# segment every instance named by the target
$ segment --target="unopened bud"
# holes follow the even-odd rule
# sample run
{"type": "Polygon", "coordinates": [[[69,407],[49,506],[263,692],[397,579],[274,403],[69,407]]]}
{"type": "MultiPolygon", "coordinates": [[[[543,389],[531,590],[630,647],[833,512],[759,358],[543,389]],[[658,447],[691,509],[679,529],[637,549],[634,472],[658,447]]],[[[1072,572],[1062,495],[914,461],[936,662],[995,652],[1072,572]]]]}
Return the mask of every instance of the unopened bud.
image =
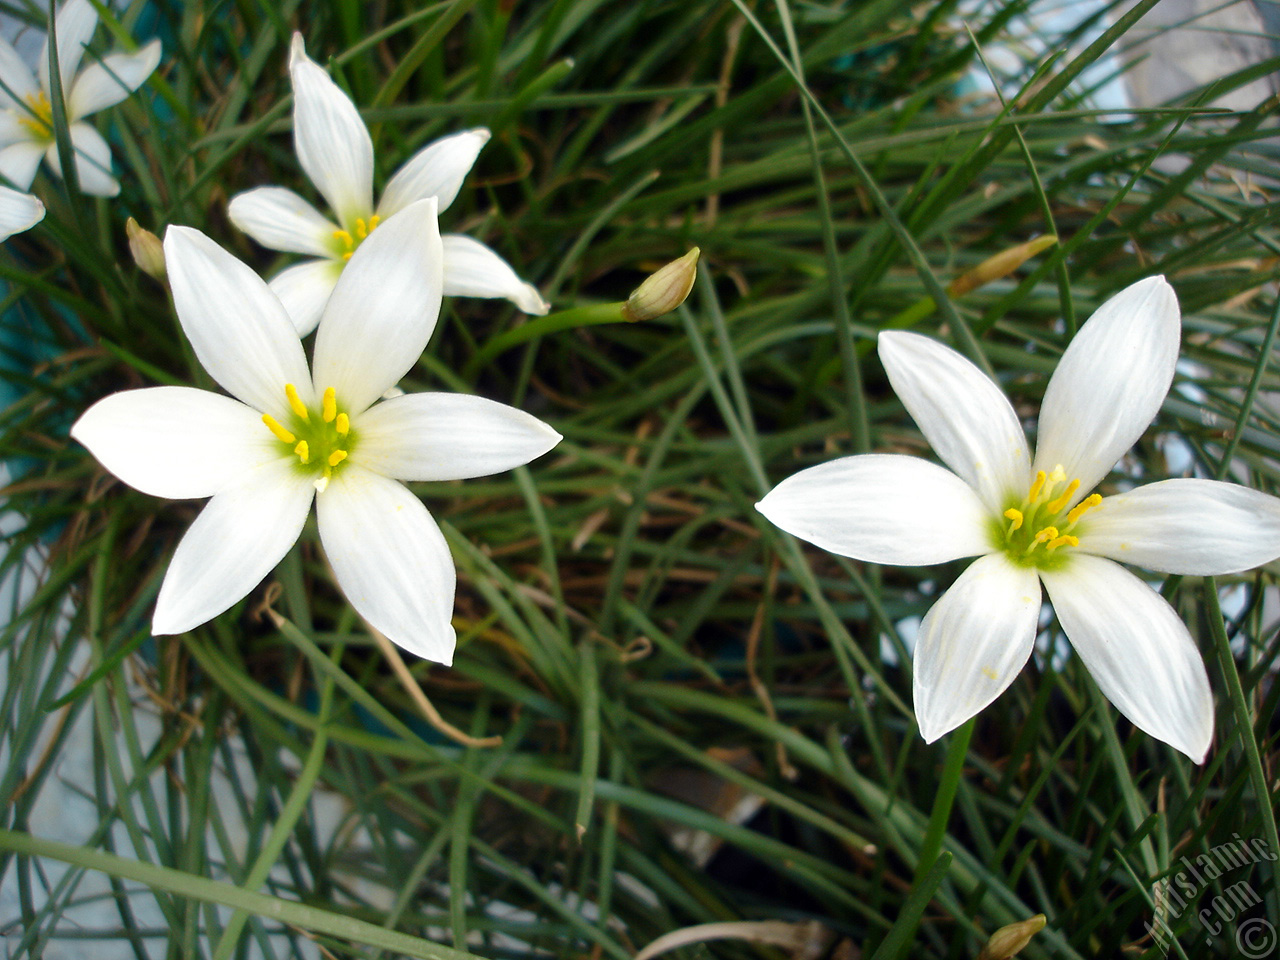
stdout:
{"type": "Polygon", "coordinates": [[[1028,944],[1032,937],[1046,925],[1046,918],[1044,914],[1038,914],[1026,920],[1007,925],[995,931],[979,955],[978,960],[1008,960],[1016,955],[1028,944]]]}
{"type": "Polygon", "coordinates": [[[1028,260],[1057,243],[1057,237],[1051,234],[1041,236],[998,253],[953,280],[947,287],[947,292],[953,296],[962,295],[993,281],[1006,277],[1028,260]]]}
{"type": "Polygon", "coordinates": [[[696,268],[701,249],[695,247],[682,257],[665,265],[648,277],[630,296],[622,307],[623,319],[630,322],[656,319],[674,310],[687,298],[696,277],[696,268]]]}
{"type": "Polygon", "coordinates": [[[126,231],[129,245],[133,259],[140,269],[157,280],[163,282],[167,276],[162,242],[155,234],[141,227],[134,218],[130,217],[126,223],[126,231]]]}

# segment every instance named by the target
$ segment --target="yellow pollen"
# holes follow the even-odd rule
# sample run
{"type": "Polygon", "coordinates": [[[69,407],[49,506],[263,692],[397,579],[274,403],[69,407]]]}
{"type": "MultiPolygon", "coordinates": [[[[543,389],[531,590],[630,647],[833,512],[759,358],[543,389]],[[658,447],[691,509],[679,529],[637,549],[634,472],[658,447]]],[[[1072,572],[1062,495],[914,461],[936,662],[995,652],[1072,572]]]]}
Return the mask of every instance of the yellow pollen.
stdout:
{"type": "Polygon", "coordinates": [[[52,136],[52,106],[46,94],[42,90],[28,95],[23,99],[29,112],[18,117],[18,122],[28,130],[37,135],[46,139],[52,136]]]}
{"type": "Polygon", "coordinates": [[[294,443],[297,439],[292,433],[287,430],[274,418],[268,414],[262,414],[262,421],[273,434],[280,440],[286,443],[294,443]]]}
{"type": "Polygon", "coordinates": [[[1045,483],[1047,478],[1044,471],[1038,471],[1036,477],[1031,486],[1028,499],[1034,502],[1038,497],[1045,483]]]}
{"type": "Polygon", "coordinates": [[[334,238],[342,242],[349,252],[353,250],[356,244],[354,239],[349,231],[343,230],[337,230],[332,233],[334,238]]]}
{"type": "Polygon", "coordinates": [[[344,413],[338,413],[335,422],[335,429],[339,436],[347,436],[350,427],[348,414],[344,413]]]}
{"type": "Polygon", "coordinates": [[[1057,513],[1061,511],[1078,489],[1080,485],[1079,479],[1073,479],[1061,496],[1050,502],[1047,506],[1047,510],[1051,513],[1057,513]]]}
{"type": "Polygon", "coordinates": [[[294,449],[295,454],[299,456],[301,463],[305,465],[310,462],[309,447],[308,442],[304,440],[299,442],[294,449]]]}
{"type": "Polygon", "coordinates": [[[342,258],[344,262],[349,261],[353,255],[353,251],[348,251],[343,254],[342,258]]]}
{"type": "Polygon", "coordinates": [[[1024,516],[1022,512],[1014,508],[1010,508],[1004,512],[1003,516],[1012,521],[1010,532],[1020,529],[1023,524],[1024,516]]]}
{"type": "Polygon", "coordinates": [[[334,387],[327,387],[323,395],[322,404],[322,418],[325,423],[333,422],[336,416],[336,392],[334,387]]]}
{"type": "Polygon", "coordinates": [[[1047,543],[1046,548],[1047,551],[1053,551],[1058,547],[1064,545],[1075,547],[1079,545],[1079,541],[1077,537],[1070,535],[1063,535],[1054,538],[1047,543]]]}
{"type": "Polygon", "coordinates": [[[295,415],[299,417],[303,422],[309,422],[309,414],[306,407],[302,402],[295,385],[291,384],[286,384],[285,389],[286,396],[290,406],[295,415]]]}
{"type": "Polygon", "coordinates": [[[347,458],[348,452],[340,449],[332,452],[328,458],[328,465],[331,467],[335,467],[345,459],[347,458]]]}
{"type": "Polygon", "coordinates": [[[1101,495],[1094,493],[1078,504],[1068,513],[1067,518],[1068,526],[1073,526],[1083,514],[1093,507],[1097,506],[1102,500],[1101,495]]]}
{"type": "Polygon", "coordinates": [[[1045,543],[1059,537],[1059,532],[1056,527],[1048,526],[1039,531],[1036,535],[1034,543],[1045,543]]]}

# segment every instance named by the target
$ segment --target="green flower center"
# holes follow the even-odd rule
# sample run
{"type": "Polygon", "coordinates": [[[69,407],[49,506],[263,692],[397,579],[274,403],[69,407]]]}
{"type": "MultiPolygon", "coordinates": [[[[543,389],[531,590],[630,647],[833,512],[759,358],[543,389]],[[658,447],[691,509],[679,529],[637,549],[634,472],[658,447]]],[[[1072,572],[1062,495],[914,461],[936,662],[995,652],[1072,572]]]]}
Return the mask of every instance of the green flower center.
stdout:
{"type": "Polygon", "coordinates": [[[352,433],[348,413],[339,411],[335,389],[331,386],[325,390],[320,410],[309,409],[303,404],[294,384],[286,384],[285,391],[291,412],[287,424],[282,424],[269,414],[262,414],[263,422],[274,436],[297,460],[299,469],[315,476],[315,487],[321,492],[326,488],[331,477],[347,460],[355,446],[356,436],[352,433]]]}
{"type": "Polygon", "coordinates": [[[1052,569],[1065,563],[1069,552],[1062,549],[1078,547],[1079,539],[1073,532],[1083,515],[1101,502],[1102,497],[1095,493],[1068,509],[1080,485],[1079,478],[1068,482],[1062,466],[1058,464],[1050,474],[1038,470],[1025,498],[1011,504],[994,523],[993,538],[996,549],[1004,551],[1015,564],[1043,569],[1052,569]]]}
{"type": "Polygon", "coordinates": [[[341,229],[333,232],[332,236],[335,242],[335,252],[344,261],[348,261],[363,240],[367,238],[380,223],[381,219],[376,213],[368,218],[356,218],[351,230],[341,229]]]}
{"type": "Polygon", "coordinates": [[[27,108],[27,112],[18,111],[18,123],[34,135],[42,139],[50,139],[53,135],[53,127],[52,106],[44,91],[37,91],[26,96],[24,102],[27,108]]]}

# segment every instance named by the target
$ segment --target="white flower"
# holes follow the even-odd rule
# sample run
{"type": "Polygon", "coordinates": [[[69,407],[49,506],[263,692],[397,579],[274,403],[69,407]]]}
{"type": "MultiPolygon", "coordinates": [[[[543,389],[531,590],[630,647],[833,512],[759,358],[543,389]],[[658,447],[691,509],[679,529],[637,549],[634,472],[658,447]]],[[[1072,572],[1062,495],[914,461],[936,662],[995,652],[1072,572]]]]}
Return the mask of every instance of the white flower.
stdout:
{"type": "MultiPolygon", "coordinates": [[[[290,55],[290,72],[294,95],[294,136],[297,155],[304,172],[331,206],[336,222],[325,217],[297,193],[282,187],[262,187],[239,194],[229,204],[231,222],[267,248],[319,257],[287,268],[271,280],[271,288],[283,302],[301,336],[313,330],[346,262],[379,224],[417,200],[435,196],[442,211],[452,203],[490,133],[482,127],[436,140],[409,159],[390,179],[376,208],[373,203],[373,149],[370,135],[354,104],[316,63],[307,57],[301,34],[294,33],[290,55]]],[[[444,295],[509,299],[525,313],[543,315],[550,309],[535,287],[521,280],[510,266],[490,248],[464,235],[445,235],[443,239],[445,262],[444,295]]]]}
{"type": "Polygon", "coordinates": [[[526,463],[551,449],[561,437],[551,428],[519,410],[477,397],[436,393],[411,394],[377,402],[416,362],[435,327],[442,295],[442,254],[433,198],[413,204],[386,222],[355,254],[329,300],[317,335],[310,372],[296,331],[278,299],[252,270],[195,229],[171,227],[165,237],[165,258],[178,317],[200,363],[232,397],[192,388],[167,386],[116,393],[96,403],[74,425],[71,433],[120,479],[145,493],[168,498],[212,498],[181,540],[160,590],[152,627],[155,634],[182,633],[212,618],[246,595],[279,561],[298,538],[315,498],[320,538],[341,589],[360,615],[400,646],[431,660],[450,663],[455,640],[451,620],[456,575],[444,537],[423,504],[399,481],[460,479],[488,475],[526,463]]]}
{"type": "Polygon", "coordinates": [[[997,385],[956,352],[919,334],[881,332],[878,351],[897,395],[949,470],[917,458],[891,455],[857,455],[809,468],[779,484],[757,508],[782,529],[838,554],[870,562],[915,566],[979,556],[923,618],[915,653],[914,700],[921,735],[930,743],[989,705],[1011,682],[1033,651],[1043,583],[1074,648],[1111,702],[1140,729],[1202,762],[1213,734],[1213,707],[1203,662],[1187,629],[1169,604],[1115,560],[1170,574],[1215,575],[1245,571],[1280,555],[1280,500],[1237,485],[1198,479],[1169,479],[1106,498],[1086,495],[1136,441],[1156,414],[1172,380],[1180,342],[1180,316],[1174,292],[1161,276],[1135,283],[1103,304],[1072,340],[1045,391],[1034,462],[1015,411],[997,385]]]}
{"type": "MultiPolygon", "coordinates": [[[[124,100],[153,73],[161,57],[160,40],[153,40],[133,54],[113,53],[87,66],[77,74],[85,48],[97,25],[98,15],[89,0],[67,0],[55,17],[59,72],[79,184],[83,193],[109,197],[118,194],[121,185],[111,176],[110,146],[92,126],[81,121],[87,116],[124,100]]],[[[0,173],[22,191],[30,187],[42,156],[56,173],[62,174],[54,137],[48,47],[44,45],[35,76],[8,42],[0,38],[0,173]]]]}
{"type": "Polygon", "coordinates": [[[45,208],[39,199],[29,194],[14,190],[0,185],[0,242],[15,234],[27,230],[44,218],[45,208]]]}

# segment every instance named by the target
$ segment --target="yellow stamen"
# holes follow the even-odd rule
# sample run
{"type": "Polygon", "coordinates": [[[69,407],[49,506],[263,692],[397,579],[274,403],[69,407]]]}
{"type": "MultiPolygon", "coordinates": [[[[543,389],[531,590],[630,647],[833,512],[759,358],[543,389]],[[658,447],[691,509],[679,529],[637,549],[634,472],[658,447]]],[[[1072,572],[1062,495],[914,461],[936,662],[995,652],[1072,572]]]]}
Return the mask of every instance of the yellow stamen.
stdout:
{"type": "Polygon", "coordinates": [[[1060,536],[1057,528],[1052,526],[1047,526],[1039,531],[1036,535],[1035,539],[1035,543],[1045,543],[1060,536]]]}
{"type": "Polygon", "coordinates": [[[286,384],[285,389],[286,395],[290,406],[293,412],[304,422],[309,422],[309,414],[305,406],[302,402],[295,385],[291,384],[286,384]]]}
{"type": "Polygon", "coordinates": [[[322,404],[322,418],[325,423],[333,422],[336,416],[336,392],[334,387],[327,387],[323,395],[322,404]]]}
{"type": "Polygon", "coordinates": [[[25,96],[24,101],[29,113],[17,116],[19,123],[34,134],[42,138],[49,138],[52,134],[52,106],[46,94],[42,90],[25,96]]]}
{"type": "Polygon", "coordinates": [[[1047,543],[1046,548],[1047,551],[1053,551],[1058,547],[1064,545],[1075,547],[1079,545],[1079,541],[1077,537],[1069,535],[1063,535],[1054,538],[1047,543]]]}
{"type": "Polygon", "coordinates": [[[340,449],[332,452],[328,458],[328,465],[331,467],[335,467],[348,457],[348,452],[340,449]]]}
{"type": "Polygon", "coordinates": [[[368,225],[368,229],[370,233],[378,226],[381,221],[380,216],[374,213],[369,220],[368,225]]]}
{"type": "Polygon", "coordinates": [[[1061,511],[1078,489],[1080,485],[1079,479],[1073,479],[1068,486],[1062,495],[1050,502],[1047,506],[1047,510],[1051,513],[1055,514],[1061,511]]]}
{"type": "Polygon", "coordinates": [[[1073,526],[1085,512],[1099,504],[1102,500],[1101,495],[1094,493],[1078,504],[1068,513],[1067,518],[1068,526],[1073,526]]]}
{"type": "Polygon", "coordinates": [[[1011,533],[1021,528],[1024,520],[1024,516],[1022,512],[1014,508],[1010,508],[1004,512],[1003,516],[1012,521],[1009,533],[1011,533]]]}
{"type": "Polygon", "coordinates": [[[335,429],[339,436],[346,436],[349,431],[349,416],[345,413],[339,413],[336,418],[335,425],[335,429]]]}
{"type": "Polygon", "coordinates": [[[349,261],[353,255],[353,251],[348,251],[343,254],[342,258],[344,262],[349,261]]]}
{"type": "Polygon", "coordinates": [[[1044,471],[1038,471],[1036,477],[1031,486],[1028,498],[1029,501],[1036,501],[1045,483],[1047,478],[1044,471]]]}
{"type": "Polygon", "coordinates": [[[351,234],[345,230],[337,230],[332,233],[334,238],[342,242],[349,252],[355,248],[355,242],[351,234]]]}
{"type": "Polygon", "coordinates": [[[366,222],[363,218],[357,218],[355,222],[356,226],[355,235],[360,240],[367,238],[369,232],[366,222]]]}
{"type": "Polygon", "coordinates": [[[283,442],[292,444],[296,441],[296,437],[282,426],[277,420],[268,414],[262,414],[262,421],[267,427],[277,438],[283,442]]]}
{"type": "Polygon", "coordinates": [[[305,465],[310,462],[309,451],[309,444],[304,440],[299,442],[294,449],[295,454],[299,456],[301,463],[305,465]]]}

